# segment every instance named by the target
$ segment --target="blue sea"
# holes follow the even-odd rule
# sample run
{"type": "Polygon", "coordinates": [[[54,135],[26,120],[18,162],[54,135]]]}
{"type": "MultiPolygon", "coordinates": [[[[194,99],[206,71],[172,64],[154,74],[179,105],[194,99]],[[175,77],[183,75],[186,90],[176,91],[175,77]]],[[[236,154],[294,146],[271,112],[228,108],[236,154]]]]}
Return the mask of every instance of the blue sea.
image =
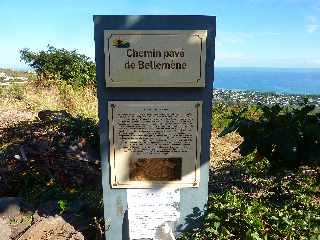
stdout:
{"type": "Polygon", "coordinates": [[[265,92],[271,92],[293,94],[303,94],[320,95],[320,69],[302,68],[297,69],[295,68],[215,68],[215,74],[214,88],[236,90],[249,90],[265,92]]]}

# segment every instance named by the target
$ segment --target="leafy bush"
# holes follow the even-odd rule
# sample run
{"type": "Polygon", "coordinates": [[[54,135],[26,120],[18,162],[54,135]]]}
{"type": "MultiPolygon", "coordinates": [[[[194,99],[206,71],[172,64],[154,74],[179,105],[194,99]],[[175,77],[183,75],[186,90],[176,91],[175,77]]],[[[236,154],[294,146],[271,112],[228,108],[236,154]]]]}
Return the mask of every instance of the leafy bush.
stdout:
{"type": "Polygon", "coordinates": [[[320,235],[320,207],[318,199],[319,189],[319,171],[314,168],[308,168],[304,167],[294,171],[287,171],[280,173],[275,176],[253,177],[251,175],[243,176],[238,179],[255,185],[255,187],[247,190],[237,188],[235,185],[221,193],[211,193],[208,200],[207,209],[202,220],[203,224],[201,228],[195,228],[183,234],[179,239],[182,240],[197,240],[228,239],[232,240],[253,239],[311,239],[318,240],[320,235]]]}
{"type": "Polygon", "coordinates": [[[249,110],[245,108],[241,111],[237,113],[233,113],[229,124],[218,136],[223,136],[233,131],[237,131],[244,139],[239,148],[242,156],[246,156],[256,151],[256,160],[260,160],[266,158],[270,161],[271,167],[275,169],[284,167],[289,168],[293,168],[305,164],[319,164],[320,156],[320,113],[315,111],[315,106],[305,103],[300,108],[292,109],[287,109],[278,105],[270,106],[259,105],[259,107],[263,113],[257,120],[250,119],[244,115],[249,110]]]}
{"type": "Polygon", "coordinates": [[[222,194],[211,194],[209,197],[207,213],[204,218],[204,224],[202,228],[195,231],[191,231],[184,234],[180,239],[185,240],[190,239],[194,240],[229,239],[233,240],[238,239],[258,240],[267,239],[312,239],[317,240],[320,233],[320,221],[319,216],[320,212],[320,208],[311,203],[310,199],[304,195],[294,195],[290,200],[279,206],[275,204],[270,203],[264,199],[256,199],[236,193],[231,190],[222,194]]]}
{"type": "Polygon", "coordinates": [[[85,138],[87,143],[94,147],[99,148],[99,136],[97,123],[94,119],[86,118],[85,118],[81,116],[77,116],[76,118],[72,117],[71,118],[67,118],[61,121],[58,126],[59,131],[63,131],[64,132],[69,136],[69,141],[73,141],[77,140],[81,138],[85,138]]]}
{"type": "Polygon", "coordinates": [[[35,70],[37,74],[37,84],[42,85],[48,85],[59,80],[64,81],[69,84],[75,87],[81,87],[95,84],[95,64],[86,56],[82,54],[78,54],[76,50],[70,51],[63,48],[62,49],[58,49],[52,46],[48,45],[47,50],[43,50],[38,52],[33,52],[28,49],[24,49],[20,51],[21,56],[21,60],[25,62],[35,70]]]}
{"type": "Polygon", "coordinates": [[[250,174],[252,176],[256,176],[265,175],[268,171],[270,167],[270,163],[267,158],[264,158],[259,161],[256,161],[256,151],[254,151],[254,152],[246,156],[244,156],[239,159],[235,162],[235,166],[239,168],[239,169],[243,169],[246,173],[246,174],[250,174]]]}

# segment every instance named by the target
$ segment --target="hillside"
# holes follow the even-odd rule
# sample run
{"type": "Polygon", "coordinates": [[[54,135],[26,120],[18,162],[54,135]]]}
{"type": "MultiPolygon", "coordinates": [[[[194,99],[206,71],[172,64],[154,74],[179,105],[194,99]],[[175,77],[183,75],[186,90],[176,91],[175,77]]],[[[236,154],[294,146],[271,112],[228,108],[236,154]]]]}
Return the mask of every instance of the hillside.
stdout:
{"type": "MultiPolygon", "coordinates": [[[[14,239],[25,239],[32,235],[39,239],[50,236],[55,239],[102,239],[104,230],[101,177],[101,167],[99,157],[97,103],[95,89],[87,88],[76,90],[66,84],[48,87],[36,87],[31,83],[23,87],[15,85],[2,88],[0,95],[0,205],[10,201],[20,210],[15,211],[13,216],[2,214],[0,225],[14,239]],[[50,235],[44,236],[44,231],[50,235]],[[70,238],[71,235],[78,238],[70,238]]],[[[262,113],[256,105],[247,101],[226,104],[215,100],[212,120],[213,127],[211,143],[210,173],[208,211],[203,219],[204,227],[186,232],[180,239],[318,239],[320,222],[320,189],[319,182],[320,170],[318,166],[303,166],[293,169],[284,168],[277,171],[270,171],[271,162],[265,158],[258,160],[255,153],[243,157],[238,146],[246,140],[237,132],[232,132],[223,137],[217,137],[220,132],[232,122],[231,116],[248,108],[244,116],[257,122],[262,113]]],[[[245,95],[253,97],[251,93],[245,95]]]]}

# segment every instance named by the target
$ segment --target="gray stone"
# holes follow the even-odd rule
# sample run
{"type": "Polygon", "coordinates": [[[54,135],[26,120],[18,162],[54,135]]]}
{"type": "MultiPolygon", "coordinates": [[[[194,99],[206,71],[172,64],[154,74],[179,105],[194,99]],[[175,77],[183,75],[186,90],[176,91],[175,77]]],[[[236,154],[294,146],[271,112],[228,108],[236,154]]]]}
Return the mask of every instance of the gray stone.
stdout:
{"type": "Polygon", "coordinates": [[[64,110],[59,111],[43,110],[38,113],[38,118],[43,121],[58,121],[63,120],[67,118],[71,118],[73,116],[64,110]]]}
{"type": "Polygon", "coordinates": [[[72,226],[68,223],[61,217],[59,216],[55,216],[57,217],[51,217],[43,219],[30,227],[19,239],[20,240],[40,240],[44,239],[65,240],[84,240],[84,236],[79,232],[75,230],[73,226],[72,226]]]}

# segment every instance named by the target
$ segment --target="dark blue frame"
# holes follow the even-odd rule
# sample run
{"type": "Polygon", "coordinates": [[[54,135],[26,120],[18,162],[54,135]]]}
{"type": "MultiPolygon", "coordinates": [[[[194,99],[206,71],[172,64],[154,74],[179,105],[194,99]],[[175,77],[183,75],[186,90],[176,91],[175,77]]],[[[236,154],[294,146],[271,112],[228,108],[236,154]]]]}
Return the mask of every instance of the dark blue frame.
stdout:
{"type": "Polygon", "coordinates": [[[127,214],[126,189],[112,189],[110,184],[109,173],[109,162],[108,115],[107,107],[108,101],[203,101],[202,124],[202,132],[200,184],[199,188],[181,188],[180,205],[181,216],[179,225],[176,230],[176,234],[189,228],[198,227],[202,214],[207,202],[208,192],[208,184],[209,174],[208,163],[210,156],[211,116],[213,79],[215,51],[216,19],[214,16],[184,15],[177,16],[167,15],[122,16],[118,15],[107,15],[109,16],[94,15],[94,29],[96,73],[98,88],[99,111],[100,127],[100,142],[102,166],[102,179],[104,203],[104,212],[106,223],[106,239],[110,240],[129,239],[127,214]],[[206,76],[205,80],[206,84],[205,88],[106,88],[105,73],[104,38],[104,30],[126,30],[124,29],[149,30],[207,30],[206,57],[206,76]]]}

